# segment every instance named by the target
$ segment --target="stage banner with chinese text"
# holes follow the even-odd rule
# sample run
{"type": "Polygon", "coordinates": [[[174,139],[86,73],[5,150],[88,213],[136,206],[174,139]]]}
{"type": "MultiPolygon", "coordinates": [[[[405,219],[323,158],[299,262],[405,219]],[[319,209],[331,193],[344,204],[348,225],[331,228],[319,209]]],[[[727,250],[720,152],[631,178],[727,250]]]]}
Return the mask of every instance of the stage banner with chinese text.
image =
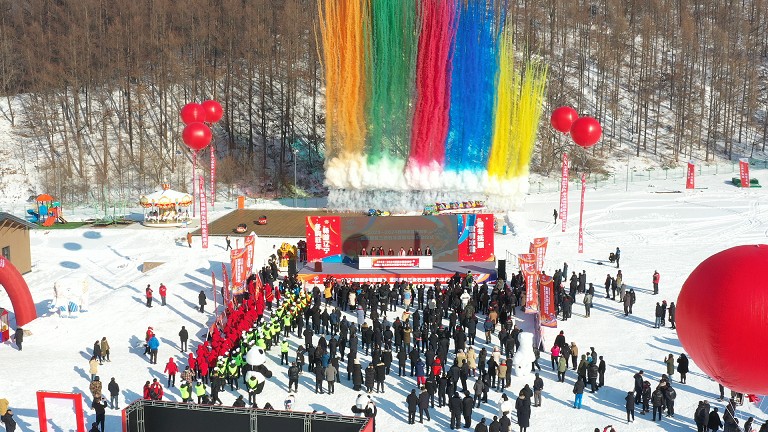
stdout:
{"type": "Polygon", "coordinates": [[[256,233],[252,233],[245,237],[244,246],[246,253],[245,261],[246,269],[246,277],[252,273],[253,267],[253,263],[256,233]]]}
{"type": "Polygon", "coordinates": [[[458,261],[463,262],[495,261],[494,230],[494,218],[493,214],[457,214],[458,244],[458,261]]]}
{"type": "Polygon", "coordinates": [[[543,270],[548,243],[548,238],[534,238],[533,245],[534,243],[534,252],[536,256],[537,262],[537,272],[541,272],[543,270]]]}
{"type": "Polygon", "coordinates": [[[555,328],[557,327],[555,301],[555,295],[553,281],[553,277],[546,275],[540,275],[539,281],[540,297],[540,315],[541,325],[546,327],[555,328]]]}
{"type": "Polygon", "coordinates": [[[686,189],[694,189],[695,187],[695,166],[692,162],[688,162],[687,167],[686,185],[686,189]]]}
{"type": "Polygon", "coordinates": [[[536,259],[534,254],[530,253],[526,254],[519,254],[518,257],[519,266],[522,272],[524,278],[526,290],[525,313],[534,313],[538,312],[539,308],[538,302],[539,298],[536,285],[537,275],[535,268],[536,259]]]}
{"type": "Polygon", "coordinates": [[[739,165],[741,185],[742,188],[750,188],[750,182],[749,163],[747,158],[743,158],[739,160],[739,165]]]}
{"type": "Polygon", "coordinates": [[[245,260],[246,256],[246,248],[240,248],[238,249],[234,249],[230,251],[231,265],[232,272],[231,289],[233,295],[242,295],[245,291],[245,281],[247,277],[245,260]]]}
{"type": "Polygon", "coordinates": [[[201,228],[202,248],[207,250],[209,239],[208,214],[205,190],[204,177],[199,175],[199,189],[201,228]]]}
{"type": "Polygon", "coordinates": [[[308,216],[306,219],[306,230],[307,256],[308,262],[315,262],[327,257],[342,254],[341,219],[339,216],[308,216]]]}
{"type": "Polygon", "coordinates": [[[562,232],[566,231],[568,207],[568,188],[569,184],[568,180],[569,176],[568,155],[564,152],[562,157],[561,176],[560,210],[559,216],[562,222],[562,232]]]}

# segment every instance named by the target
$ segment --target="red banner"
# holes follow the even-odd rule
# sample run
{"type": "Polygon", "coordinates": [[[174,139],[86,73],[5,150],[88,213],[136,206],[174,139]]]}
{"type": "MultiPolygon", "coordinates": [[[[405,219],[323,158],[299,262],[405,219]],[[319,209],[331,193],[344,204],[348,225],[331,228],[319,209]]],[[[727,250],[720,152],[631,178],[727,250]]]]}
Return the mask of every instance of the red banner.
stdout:
{"type": "Polygon", "coordinates": [[[215,275],[212,271],[211,277],[212,275],[212,288],[214,304],[214,313],[216,313],[217,309],[217,299],[216,280],[215,275]]]}
{"type": "Polygon", "coordinates": [[[544,261],[548,243],[548,238],[534,238],[533,242],[531,245],[531,252],[535,254],[536,259],[535,264],[536,262],[535,270],[537,274],[543,270],[544,266],[544,261]]]}
{"type": "Polygon", "coordinates": [[[586,174],[582,173],[581,178],[581,194],[580,213],[579,226],[578,249],[578,253],[583,253],[583,215],[585,198],[586,182],[586,174]]]}
{"type": "Polygon", "coordinates": [[[568,155],[564,152],[562,157],[561,176],[560,210],[559,216],[562,222],[562,232],[566,231],[568,207],[568,188],[569,184],[568,180],[569,176],[568,155]]]}
{"type": "Polygon", "coordinates": [[[740,177],[741,183],[741,187],[746,188],[750,188],[750,183],[749,164],[748,159],[744,158],[739,160],[740,177]]]}
{"type": "Polygon", "coordinates": [[[199,187],[200,209],[202,246],[203,250],[208,248],[209,233],[208,228],[208,215],[204,181],[204,177],[200,175],[199,180],[199,187]]]}
{"type": "Polygon", "coordinates": [[[555,294],[552,277],[547,275],[540,275],[540,317],[541,325],[546,327],[555,328],[557,327],[555,301],[555,294]]]}
{"type": "Polygon", "coordinates": [[[459,233],[458,246],[458,259],[460,262],[495,261],[494,250],[494,216],[491,214],[458,214],[457,219],[459,233]]]}
{"type": "Polygon", "coordinates": [[[251,275],[253,268],[253,263],[255,242],[256,234],[252,234],[245,237],[244,246],[246,253],[245,262],[246,268],[246,272],[245,270],[246,275],[251,275]]]}
{"type": "Polygon", "coordinates": [[[533,313],[538,312],[539,308],[538,301],[538,295],[536,283],[536,279],[537,274],[535,270],[535,264],[536,260],[534,254],[529,253],[518,255],[519,265],[523,275],[525,283],[526,290],[525,313],[533,313]]]}
{"type": "Polygon", "coordinates": [[[694,189],[695,181],[695,166],[692,162],[688,162],[687,167],[686,185],[686,189],[694,189]]]}
{"type": "Polygon", "coordinates": [[[225,305],[228,304],[229,300],[229,277],[227,269],[225,264],[223,262],[222,265],[222,273],[224,297],[223,301],[225,305]]]}
{"type": "Polygon", "coordinates": [[[216,163],[215,148],[213,143],[211,143],[210,148],[210,199],[211,207],[215,207],[216,183],[216,163]]]}
{"type": "Polygon", "coordinates": [[[192,180],[193,214],[192,213],[193,218],[196,217],[197,202],[196,189],[196,181],[197,175],[196,177],[197,155],[196,150],[193,154],[192,180]]]}
{"type": "Polygon", "coordinates": [[[239,295],[245,293],[245,281],[247,277],[246,272],[246,266],[245,262],[246,252],[245,248],[231,250],[230,254],[231,262],[232,276],[231,287],[233,295],[239,295]]]}
{"type": "Polygon", "coordinates": [[[342,254],[341,223],[341,218],[338,216],[308,216],[306,220],[306,230],[307,256],[308,262],[314,262],[319,261],[326,257],[342,254]]]}

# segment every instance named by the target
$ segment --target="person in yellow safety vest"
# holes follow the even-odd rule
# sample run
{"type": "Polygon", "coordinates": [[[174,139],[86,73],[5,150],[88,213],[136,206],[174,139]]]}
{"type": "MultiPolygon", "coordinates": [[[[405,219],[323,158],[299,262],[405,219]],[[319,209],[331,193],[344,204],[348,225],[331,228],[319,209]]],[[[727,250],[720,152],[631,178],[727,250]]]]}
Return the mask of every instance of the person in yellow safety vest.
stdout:
{"type": "Polygon", "coordinates": [[[192,401],[189,382],[185,381],[184,381],[179,388],[182,400],[182,402],[187,403],[192,401]]]}
{"type": "Polygon", "coordinates": [[[203,396],[207,395],[206,394],[206,391],[205,386],[201,381],[197,381],[197,382],[194,388],[195,393],[197,397],[198,403],[198,404],[202,403],[203,396]]]}
{"type": "Polygon", "coordinates": [[[238,381],[239,373],[239,368],[235,360],[231,360],[229,365],[227,367],[227,379],[231,390],[239,389],[238,381]]]}
{"type": "Polygon", "coordinates": [[[255,405],[256,401],[257,389],[259,383],[257,377],[252,375],[247,382],[247,387],[249,395],[249,404],[255,405]]]}
{"type": "Polygon", "coordinates": [[[289,344],[287,340],[283,340],[280,344],[281,360],[281,365],[286,364],[284,365],[288,365],[290,364],[288,360],[289,344]]]}
{"type": "Polygon", "coordinates": [[[259,337],[256,342],[256,346],[257,346],[265,350],[267,349],[266,343],[263,337],[259,337]]]}
{"type": "Polygon", "coordinates": [[[292,326],[292,318],[290,313],[286,313],[283,317],[283,337],[286,338],[288,337],[290,329],[292,326]]]}
{"type": "Polygon", "coordinates": [[[263,338],[266,344],[266,346],[265,350],[267,350],[271,349],[272,343],[272,339],[271,328],[265,324],[263,332],[263,338]]]}
{"type": "Polygon", "coordinates": [[[280,329],[280,323],[279,319],[275,319],[272,324],[272,328],[271,329],[275,344],[279,341],[280,329]]]}

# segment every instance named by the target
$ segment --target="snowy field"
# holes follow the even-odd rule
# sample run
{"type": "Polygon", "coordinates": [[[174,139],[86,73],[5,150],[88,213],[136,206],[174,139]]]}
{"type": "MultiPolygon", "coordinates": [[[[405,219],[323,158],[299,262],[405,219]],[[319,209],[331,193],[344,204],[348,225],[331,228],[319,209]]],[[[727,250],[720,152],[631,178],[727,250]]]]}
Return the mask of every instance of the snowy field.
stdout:
{"type": "MultiPolygon", "coordinates": [[[[607,361],[606,386],[595,394],[585,393],[582,410],[572,409],[574,372],[568,372],[565,384],[557,383],[547,353],[540,360],[545,383],[542,407],[532,409],[531,430],[588,431],[611,424],[618,430],[695,430],[692,418],[697,401],[705,399],[722,412],[725,404],[716,401],[719,386],[699,371],[694,358],[686,384],[677,384],[676,417],[654,424],[648,414],[627,425],[625,420],[624,397],[633,387],[633,374],[642,368],[654,387],[665,368],[663,358],[671,352],[676,358],[682,351],[674,329],[653,329],[655,302],[673,302],[689,272],[709,255],[733,245],[768,242],[768,196],[765,189],[740,190],[727,183],[730,175],[698,177],[696,191],[684,191],[684,180],[657,181],[614,186],[587,190],[585,216],[585,253],[577,254],[578,190],[571,184],[569,227],[565,234],[553,223],[552,210],[558,206],[558,193],[530,195],[522,211],[510,215],[514,234],[496,237],[497,257],[528,251],[528,243],[536,236],[549,236],[545,269],[549,275],[566,261],[571,272],[584,270],[596,289],[592,317],[584,318],[581,294],[575,301],[573,318],[553,329],[544,329],[547,350],[560,330],[584,352],[593,346],[607,361]],[[602,286],[608,272],[615,276],[617,268],[607,262],[608,254],[618,246],[622,249],[621,264],[625,283],[638,293],[633,315],[625,318],[620,304],[604,298],[602,286]],[[651,280],[654,269],[661,273],[660,295],[652,296],[651,280]]],[[[21,431],[39,431],[35,390],[83,393],[85,405],[90,406],[88,362],[93,342],[106,336],[111,346],[111,361],[98,368],[104,388],[113,376],[121,387],[121,407],[140,396],[144,382],[156,377],[165,385],[163,367],[171,356],[183,367],[187,361],[179,351],[177,334],[183,324],[190,330],[190,347],[195,347],[213,316],[210,285],[212,270],[221,281],[221,261],[228,261],[223,238],[213,238],[211,248],[202,251],[198,237],[190,250],[183,239],[185,229],[151,229],[136,225],[124,228],[31,231],[34,270],[25,276],[41,317],[25,327],[33,334],[25,338],[23,352],[10,344],[0,345],[0,397],[9,399],[21,431]],[[89,310],[74,319],[47,314],[47,306],[53,295],[53,282],[68,275],[89,277],[89,310]],[[139,347],[148,326],[153,327],[161,342],[157,365],[150,364],[139,347]],[[196,311],[198,291],[207,291],[210,303],[205,314],[196,311]],[[144,289],[150,283],[157,297],[153,309],[145,306],[144,289]],[[160,307],[156,289],[163,282],[168,288],[168,306],[160,307]],[[158,261],[166,263],[144,274],[140,270],[144,261],[158,261]]],[[[407,427],[405,397],[415,385],[412,377],[397,378],[396,360],[384,394],[372,394],[379,408],[376,431],[394,431],[407,427]]],[[[349,414],[357,393],[352,390],[342,362],[341,381],[334,396],[313,394],[314,377],[306,373],[301,378],[295,409],[349,414]]],[[[287,369],[279,365],[279,348],[272,349],[268,366],[275,374],[257,400],[260,407],[267,401],[280,408],[286,395],[287,369]]],[[[52,431],[72,431],[75,417],[66,405],[49,403],[48,412],[52,431]]],[[[737,412],[742,424],[752,414],[758,426],[768,419],[768,404],[746,404],[737,412]]],[[[448,407],[432,411],[432,421],[411,429],[442,431],[449,428],[448,407]]],[[[474,412],[472,428],[483,417],[489,418],[498,413],[499,392],[491,391],[488,402],[474,412]]],[[[260,265],[280,239],[258,239],[256,265],[260,265]]],[[[120,411],[108,410],[106,431],[120,431],[120,411]]],[[[532,384],[533,377],[513,377],[508,393],[513,398],[524,384],[532,384]]],[[[180,401],[178,388],[166,389],[166,399],[180,401]]],[[[231,404],[237,396],[228,390],[220,395],[225,404],[231,404]]],[[[0,307],[11,308],[7,295],[0,290],[0,307]]],[[[88,428],[94,419],[93,410],[86,408],[88,428]]],[[[291,359],[300,339],[291,337],[291,359]]],[[[752,173],[764,184],[768,181],[760,171],[752,173]]],[[[486,346],[479,335],[476,350],[486,346]]]]}

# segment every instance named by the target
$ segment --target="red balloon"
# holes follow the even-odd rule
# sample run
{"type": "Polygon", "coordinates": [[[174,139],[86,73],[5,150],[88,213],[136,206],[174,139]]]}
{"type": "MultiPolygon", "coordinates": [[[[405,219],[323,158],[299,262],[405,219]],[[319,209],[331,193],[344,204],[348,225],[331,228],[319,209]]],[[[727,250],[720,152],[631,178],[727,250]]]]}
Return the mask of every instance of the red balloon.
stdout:
{"type": "Polygon", "coordinates": [[[194,122],[185,127],[182,134],[182,138],[185,144],[191,149],[195,151],[199,151],[209,145],[212,139],[212,133],[209,127],[202,123],[194,122]]]}
{"type": "Polygon", "coordinates": [[[552,127],[558,131],[564,133],[568,133],[571,129],[573,122],[578,118],[578,114],[574,108],[567,106],[562,106],[553,111],[550,119],[552,127]]]}
{"type": "Polygon", "coordinates": [[[181,109],[180,114],[182,121],[187,125],[197,122],[204,122],[206,119],[206,114],[201,104],[193,103],[188,103],[181,109]]]}
{"type": "Polygon", "coordinates": [[[571,136],[574,142],[581,147],[586,148],[592,147],[594,145],[600,140],[602,133],[602,129],[600,123],[595,119],[591,117],[581,117],[574,121],[570,131],[571,132],[571,136]]]}
{"type": "Polygon", "coordinates": [[[211,100],[206,100],[201,104],[206,116],[205,121],[208,123],[215,123],[219,121],[223,116],[223,110],[221,105],[217,101],[211,100]]]}
{"type": "Polygon", "coordinates": [[[728,389],[743,393],[758,394],[768,394],[768,374],[763,363],[756,360],[768,358],[768,346],[765,342],[765,336],[768,332],[768,317],[764,307],[768,302],[768,281],[757,272],[762,272],[768,259],[768,244],[737,246],[712,255],[696,267],[684,284],[680,292],[676,309],[676,326],[679,339],[684,348],[699,367],[708,375],[728,389]]]}

